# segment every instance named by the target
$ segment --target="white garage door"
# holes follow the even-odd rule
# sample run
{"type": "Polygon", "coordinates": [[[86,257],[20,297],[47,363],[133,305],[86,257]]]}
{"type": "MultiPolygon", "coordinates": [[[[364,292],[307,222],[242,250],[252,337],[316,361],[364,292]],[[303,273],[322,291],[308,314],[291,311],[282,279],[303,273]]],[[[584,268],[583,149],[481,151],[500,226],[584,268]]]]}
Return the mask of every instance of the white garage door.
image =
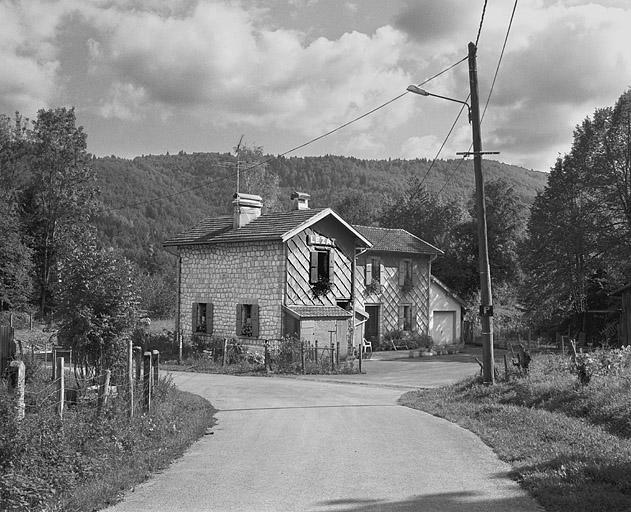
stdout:
{"type": "Polygon", "coordinates": [[[456,311],[433,311],[433,325],[431,335],[435,344],[440,345],[454,343],[456,311]]]}

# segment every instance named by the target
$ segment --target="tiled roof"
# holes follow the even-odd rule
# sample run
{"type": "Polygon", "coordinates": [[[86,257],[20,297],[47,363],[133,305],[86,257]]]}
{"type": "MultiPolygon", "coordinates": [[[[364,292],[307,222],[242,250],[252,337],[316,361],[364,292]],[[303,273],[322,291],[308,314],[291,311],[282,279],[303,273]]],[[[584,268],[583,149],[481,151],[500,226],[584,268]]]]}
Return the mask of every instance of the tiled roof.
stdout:
{"type": "Polygon", "coordinates": [[[239,229],[233,229],[233,216],[212,217],[204,219],[196,226],[171,238],[164,242],[163,246],[193,245],[211,243],[282,239],[282,235],[301,225],[324,209],[306,209],[304,210],[294,210],[287,212],[276,212],[262,215],[239,229]]]}
{"type": "Polygon", "coordinates": [[[233,220],[232,216],[222,216],[220,217],[210,217],[203,220],[194,227],[186,231],[180,233],[165,241],[163,245],[168,246],[174,246],[187,244],[204,243],[213,237],[232,229],[233,224],[233,220]]]}
{"type": "Polygon", "coordinates": [[[292,313],[293,313],[300,318],[348,318],[352,316],[352,313],[338,306],[316,306],[294,305],[284,306],[292,313]]]}
{"type": "Polygon", "coordinates": [[[373,244],[371,251],[377,251],[407,253],[432,254],[444,254],[441,250],[428,243],[403,229],[395,229],[354,225],[352,226],[373,244]]]}

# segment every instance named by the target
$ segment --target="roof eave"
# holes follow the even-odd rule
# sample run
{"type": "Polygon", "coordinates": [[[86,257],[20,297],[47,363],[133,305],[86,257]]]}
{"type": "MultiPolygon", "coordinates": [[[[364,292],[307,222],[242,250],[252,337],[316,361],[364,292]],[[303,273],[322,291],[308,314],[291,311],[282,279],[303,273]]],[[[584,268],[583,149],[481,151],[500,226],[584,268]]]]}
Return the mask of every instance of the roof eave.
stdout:
{"type": "Polygon", "coordinates": [[[297,234],[328,216],[331,215],[353,234],[360,243],[359,247],[365,247],[369,248],[374,245],[362,235],[330,208],[325,208],[294,228],[284,233],[281,237],[283,242],[286,242],[297,234]]]}

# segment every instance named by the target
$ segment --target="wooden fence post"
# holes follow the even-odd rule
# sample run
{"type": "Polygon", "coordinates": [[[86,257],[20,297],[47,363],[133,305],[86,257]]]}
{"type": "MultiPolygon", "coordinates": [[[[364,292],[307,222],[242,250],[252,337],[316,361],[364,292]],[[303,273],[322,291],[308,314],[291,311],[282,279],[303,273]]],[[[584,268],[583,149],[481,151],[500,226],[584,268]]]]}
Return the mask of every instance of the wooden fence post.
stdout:
{"type": "Polygon", "coordinates": [[[222,367],[225,366],[226,366],[228,360],[227,358],[228,342],[227,338],[224,338],[223,353],[222,363],[222,367]]]}
{"type": "Polygon", "coordinates": [[[152,353],[153,376],[153,382],[154,386],[158,384],[159,378],[159,351],[157,350],[153,350],[152,353]]]}
{"type": "Polygon", "coordinates": [[[340,342],[338,341],[336,345],[336,353],[337,367],[339,370],[340,361],[339,357],[340,353],[340,342]]]}
{"type": "Polygon", "coordinates": [[[144,352],[143,385],[144,410],[148,412],[151,408],[152,394],[152,353],[149,351],[144,352]]]}
{"type": "Polygon", "coordinates": [[[132,418],[134,414],[134,360],[133,353],[134,349],[133,344],[133,340],[130,338],[128,341],[128,362],[127,360],[128,368],[128,387],[129,409],[129,417],[132,418]]]}
{"type": "Polygon", "coordinates": [[[334,345],[332,341],[330,344],[330,359],[331,371],[335,370],[334,369],[334,345]]]}
{"type": "Polygon", "coordinates": [[[358,342],[359,354],[359,372],[361,375],[362,371],[362,364],[364,347],[363,342],[363,338],[358,342]]]}
{"type": "Polygon", "coordinates": [[[301,370],[302,374],[305,374],[305,361],[304,346],[304,342],[301,338],[300,342],[300,346],[301,366],[301,370]]]}
{"type": "Polygon", "coordinates": [[[135,377],[137,382],[141,382],[142,355],[143,353],[142,351],[142,347],[138,346],[134,346],[133,348],[136,353],[135,360],[135,377]]]}
{"type": "Polygon", "coordinates": [[[106,370],[104,374],[101,377],[101,381],[98,390],[97,415],[100,415],[102,411],[107,405],[109,394],[109,390],[111,375],[111,370],[106,370]]]}
{"type": "Polygon", "coordinates": [[[54,381],[58,378],[57,373],[57,362],[56,345],[52,344],[51,348],[52,354],[52,375],[51,380],[54,381]]]}
{"type": "Polygon", "coordinates": [[[65,392],[65,380],[64,361],[64,357],[58,357],[53,365],[56,369],[57,391],[57,397],[58,401],[57,408],[58,413],[61,419],[63,419],[64,408],[65,392]]]}
{"type": "Polygon", "coordinates": [[[9,390],[15,397],[16,402],[15,406],[16,412],[16,420],[21,421],[25,415],[25,405],[24,401],[25,391],[25,366],[23,362],[18,360],[15,360],[10,362],[10,370],[8,382],[9,384],[9,390]]]}
{"type": "Polygon", "coordinates": [[[271,372],[270,356],[269,351],[269,340],[265,340],[264,347],[264,363],[266,372],[269,373],[271,372]]]}
{"type": "Polygon", "coordinates": [[[319,341],[315,340],[315,362],[316,366],[318,362],[318,342],[319,341]]]}

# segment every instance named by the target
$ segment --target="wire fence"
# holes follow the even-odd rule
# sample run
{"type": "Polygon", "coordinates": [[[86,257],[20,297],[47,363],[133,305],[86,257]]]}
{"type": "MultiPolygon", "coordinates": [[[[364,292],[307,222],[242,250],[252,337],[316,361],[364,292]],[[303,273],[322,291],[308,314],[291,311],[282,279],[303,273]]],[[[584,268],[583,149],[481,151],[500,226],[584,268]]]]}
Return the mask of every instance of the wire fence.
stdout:
{"type": "MultiPolygon", "coordinates": [[[[132,417],[139,412],[143,413],[152,411],[155,393],[160,384],[159,365],[159,351],[150,351],[134,350],[130,347],[127,367],[114,370],[103,370],[88,377],[79,376],[72,368],[66,366],[64,357],[57,357],[53,365],[54,370],[51,381],[46,379],[47,370],[43,367],[34,378],[26,379],[27,367],[24,360],[18,359],[12,361],[0,386],[6,390],[7,397],[2,393],[0,400],[8,399],[13,400],[17,419],[22,420],[26,414],[47,414],[56,412],[62,420],[65,413],[93,408],[97,415],[109,409],[132,417]]],[[[26,360],[29,365],[34,362],[26,360]]]]}

